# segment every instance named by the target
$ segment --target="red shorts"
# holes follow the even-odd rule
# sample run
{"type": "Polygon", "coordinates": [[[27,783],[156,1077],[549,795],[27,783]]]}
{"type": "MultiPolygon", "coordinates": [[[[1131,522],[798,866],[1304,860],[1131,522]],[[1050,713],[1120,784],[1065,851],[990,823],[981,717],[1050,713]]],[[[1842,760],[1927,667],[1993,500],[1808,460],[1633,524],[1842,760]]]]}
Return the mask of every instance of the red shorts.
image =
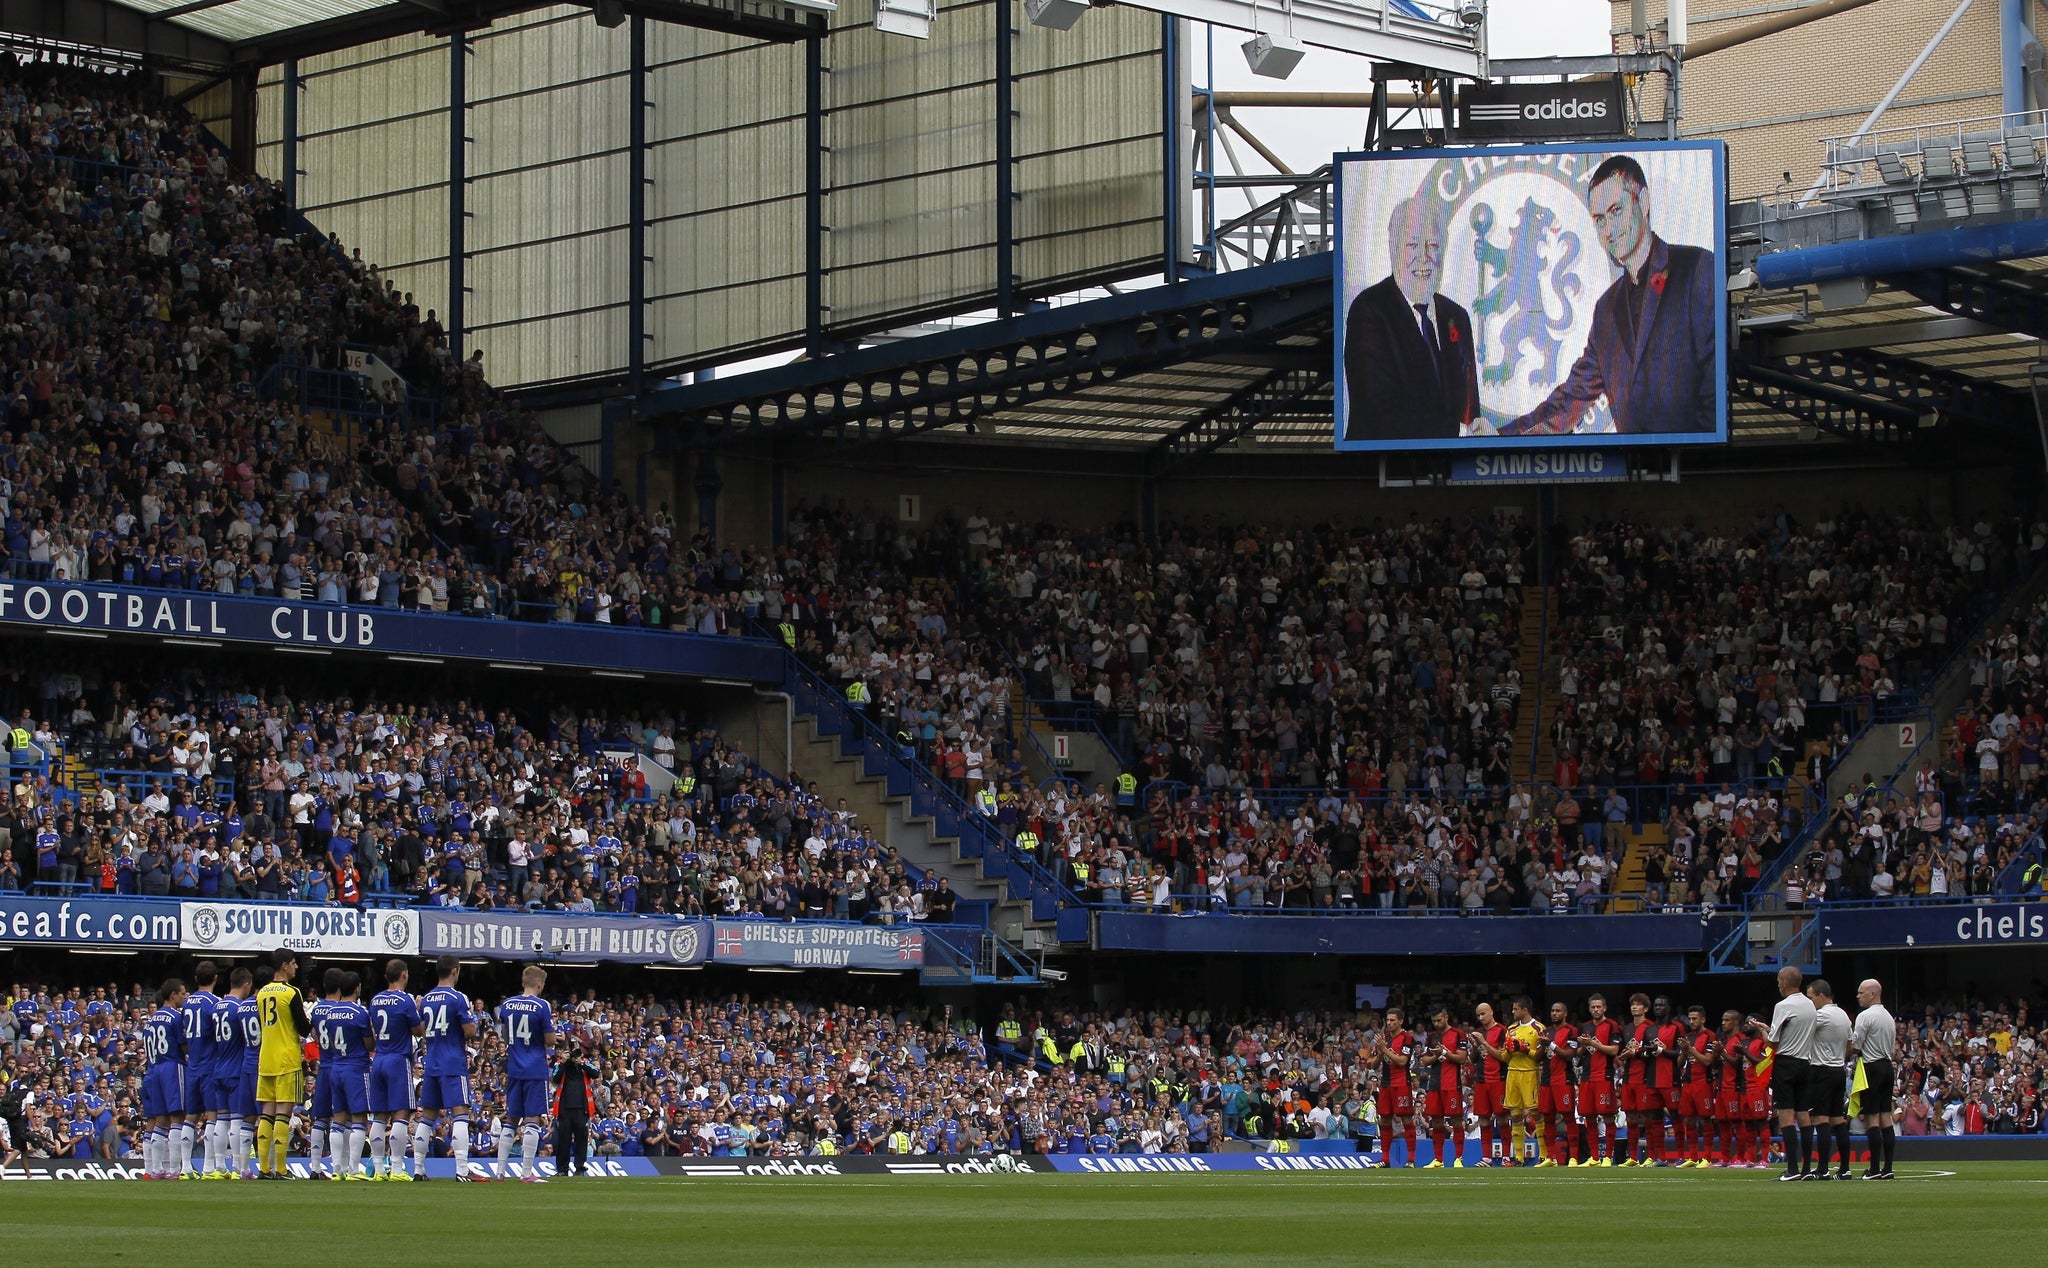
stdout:
{"type": "Polygon", "coordinates": [[[1743,1118],[1751,1120],[1769,1120],[1771,1109],[1768,1091],[1760,1089],[1746,1094],[1743,1099],[1743,1118]]]}
{"type": "Polygon", "coordinates": [[[1678,1094],[1677,1113],[1682,1117],[1693,1119],[1704,1119],[1712,1116],[1714,1098],[1711,1087],[1703,1082],[1696,1083],[1689,1081],[1678,1094]]]}
{"type": "Polygon", "coordinates": [[[1477,1116],[1483,1118],[1497,1117],[1503,1115],[1504,1083],[1480,1081],[1474,1084],[1471,1090],[1472,1096],[1472,1112],[1477,1116]]]}
{"type": "Polygon", "coordinates": [[[1674,1110],[1677,1104],[1678,1090],[1673,1088],[1646,1087],[1644,1094],[1642,1109],[1645,1112],[1660,1112],[1674,1110]]]}
{"type": "Polygon", "coordinates": [[[1578,1108],[1581,1115],[1590,1116],[1611,1116],[1616,1110],[1616,1088],[1610,1079],[1596,1078],[1580,1085],[1578,1095],[1578,1108]]]}
{"type": "Polygon", "coordinates": [[[1377,1094],[1377,1109],[1381,1119],[1397,1117],[1408,1118],[1414,1116],[1412,1090],[1406,1087],[1398,1088],[1382,1087],[1377,1094]]]}
{"type": "Polygon", "coordinates": [[[1715,1098],[1713,1117],[1718,1120],[1727,1121],[1735,1121],[1744,1118],[1744,1108],[1741,1096],[1737,1093],[1724,1093],[1715,1098]]]}
{"type": "Polygon", "coordinates": [[[1651,1091],[1646,1085],[1635,1082],[1628,1082],[1621,1087],[1621,1108],[1625,1111],[1631,1113],[1643,1112],[1648,1107],[1646,1102],[1651,1091]]]}
{"type": "Polygon", "coordinates": [[[1572,1084],[1548,1083],[1539,1088],[1537,1112],[1541,1116],[1564,1116],[1573,1114],[1578,1101],[1572,1084]]]}
{"type": "Polygon", "coordinates": [[[1442,1120],[1446,1119],[1462,1121],[1464,1112],[1463,1097],[1459,1090],[1430,1090],[1426,1095],[1424,1113],[1430,1117],[1442,1120]]]}

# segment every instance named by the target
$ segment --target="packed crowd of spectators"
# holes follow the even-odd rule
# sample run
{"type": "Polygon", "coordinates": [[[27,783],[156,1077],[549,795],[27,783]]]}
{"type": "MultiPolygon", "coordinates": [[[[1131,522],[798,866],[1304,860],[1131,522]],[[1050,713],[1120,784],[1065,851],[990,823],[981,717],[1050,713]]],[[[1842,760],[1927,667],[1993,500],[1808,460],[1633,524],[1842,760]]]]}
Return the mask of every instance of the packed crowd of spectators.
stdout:
{"type": "Polygon", "coordinates": [[[794,776],[773,778],[715,732],[674,716],[536,701],[530,714],[431,692],[318,697],[254,691],[230,672],[140,671],[91,656],[10,660],[0,681],[0,709],[47,742],[98,755],[96,765],[136,775],[105,781],[81,798],[43,779],[19,780],[0,812],[12,849],[0,850],[0,891],[44,881],[101,892],[354,903],[391,893],[439,905],[890,921],[950,917],[954,900],[950,885],[908,866],[843,804],[830,806],[794,776]]]}
{"type": "Polygon", "coordinates": [[[2035,1134],[2043,1130],[2043,1092],[2048,1080],[2048,1028],[2042,1025],[2040,1008],[2026,996],[2013,999],[1942,1002],[1900,1014],[1898,1125],[1903,1135],[2035,1134]]]}
{"type": "MultiPolygon", "coordinates": [[[[599,1155],[886,1153],[971,1154],[1002,1150],[1105,1153],[1207,1152],[1232,1135],[1269,1139],[1355,1140],[1375,1133],[1376,1073],[1358,1059],[1379,1020],[1375,1013],[1318,1011],[1225,1018],[1199,1012],[1005,1006],[979,1019],[874,994],[825,1000],[706,994],[680,998],[634,995],[605,999],[588,990],[561,998],[555,1012],[562,1043],[591,1039],[598,1068],[592,1134],[599,1155]]],[[[138,1037],[148,998],[141,987],[15,985],[0,1016],[0,1114],[13,1150],[32,1156],[133,1157],[141,1057],[138,1037]]],[[[1899,1108],[1902,1135],[2039,1133],[2047,1038],[2022,1003],[1924,1006],[1900,1011],[1899,1108]]],[[[503,1104],[502,1039],[485,1025],[472,1062],[487,1155],[503,1104]]],[[[1447,1003],[1462,1017],[1469,988],[1447,1003]]],[[[446,1153],[444,1122],[435,1152],[446,1153]]]]}
{"type": "Polygon", "coordinates": [[[1822,772],[1879,701],[1919,685],[1945,661],[1977,603],[2008,582],[2029,550],[2016,525],[1991,522],[1942,528],[1902,515],[1847,510],[1806,523],[1781,511],[1738,533],[1718,534],[1683,526],[1618,523],[1591,526],[1571,537],[1563,556],[1548,656],[1556,669],[1560,708],[1548,724],[1555,740],[1557,783],[1707,785],[1793,771],[1823,753],[1822,772]]]}
{"type": "Polygon", "coordinates": [[[0,372],[8,437],[0,506],[8,570],[17,577],[75,579],[464,613],[723,632],[737,601],[707,541],[681,542],[668,514],[644,514],[598,483],[526,413],[489,388],[479,357],[457,360],[437,319],[359,258],[307,229],[273,182],[231,170],[222,151],[183,110],[162,99],[148,79],[10,59],[0,62],[0,235],[9,245],[0,296],[0,372]],[[414,426],[402,412],[362,420],[358,443],[342,445],[297,415],[297,380],[308,371],[342,365],[347,344],[374,348],[436,407],[431,426],[414,426]]]}

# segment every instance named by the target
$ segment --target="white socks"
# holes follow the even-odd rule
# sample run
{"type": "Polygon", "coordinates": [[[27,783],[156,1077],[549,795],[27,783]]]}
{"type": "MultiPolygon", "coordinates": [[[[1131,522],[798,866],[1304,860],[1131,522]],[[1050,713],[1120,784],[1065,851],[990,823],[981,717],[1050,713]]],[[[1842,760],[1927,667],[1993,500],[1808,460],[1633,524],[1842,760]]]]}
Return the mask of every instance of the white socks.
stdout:
{"type": "Polygon", "coordinates": [[[426,1164],[429,1156],[432,1136],[432,1129],[429,1124],[422,1122],[415,1125],[413,1134],[414,1168],[415,1175],[425,1175],[427,1168],[426,1164]]]}
{"type": "Polygon", "coordinates": [[[205,1170],[220,1173],[227,1171],[227,1157],[225,1145],[228,1124],[226,1120],[216,1118],[206,1124],[204,1136],[205,1142],[205,1170]]]}
{"type": "Polygon", "coordinates": [[[238,1118],[231,1121],[232,1153],[233,1169],[237,1174],[246,1173],[253,1153],[254,1137],[254,1126],[246,1120],[238,1118]]]}
{"type": "Polygon", "coordinates": [[[379,1176],[386,1174],[388,1169],[388,1130],[385,1122],[373,1119],[368,1129],[367,1140],[372,1175],[379,1176]]]}
{"type": "Polygon", "coordinates": [[[348,1128],[343,1124],[330,1125],[327,1135],[330,1174],[338,1176],[345,1174],[345,1159],[347,1146],[348,1128]]]}
{"type": "Polygon", "coordinates": [[[508,1124],[500,1128],[497,1139],[497,1175],[502,1179],[510,1174],[510,1163],[514,1140],[515,1130],[508,1124]]]}
{"type": "Polygon", "coordinates": [[[521,1130],[521,1138],[525,1160],[525,1175],[536,1174],[541,1135],[540,1128],[536,1124],[528,1123],[521,1130]]]}
{"type": "Polygon", "coordinates": [[[354,1122],[349,1126],[346,1144],[346,1166],[345,1175],[356,1176],[360,1174],[360,1169],[368,1134],[366,1125],[360,1122],[354,1122]]]}
{"type": "Polygon", "coordinates": [[[173,1170],[180,1173],[190,1169],[195,1139],[195,1132],[191,1123],[187,1122],[171,1128],[175,1150],[175,1165],[173,1170]]]}
{"type": "Polygon", "coordinates": [[[159,1130],[152,1128],[145,1133],[142,1147],[144,1172],[148,1175],[154,1176],[162,1174],[161,1158],[162,1154],[162,1134],[159,1130]]]}
{"type": "Polygon", "coordinates": [[[407,1154],[411,1141],[411,1130],[407,1120],[395,1120],[389,1125],[387,1139],[387,1174],[403,1173],[407,1168],[407,1154]]]}
{"type": "Polygon", "coordinates": [[[453,1123],[451,1131],[451,1150],[454,1158],[457,1177],[467,1175],[470,1147],[470,1123],[465,1119],[459,1119],[453,1123]]]}

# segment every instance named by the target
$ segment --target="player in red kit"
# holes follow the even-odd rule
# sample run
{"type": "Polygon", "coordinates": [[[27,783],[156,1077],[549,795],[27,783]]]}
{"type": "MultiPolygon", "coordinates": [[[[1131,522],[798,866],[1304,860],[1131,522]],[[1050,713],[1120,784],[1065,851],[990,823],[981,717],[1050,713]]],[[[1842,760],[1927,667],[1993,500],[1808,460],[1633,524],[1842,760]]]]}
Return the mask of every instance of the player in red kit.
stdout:
{"type": "Polygon", "coordinates": [[[1626,1063],[1625,1080],[1621,1090],[1621,1109],[1627,1115],[1628,1145],[1620,1166],[1647,1166],[1650,1161],[1647,1151],[1650,1135],[1643,1126],[1645,1120],[1652,1112],[1648,1107],[1654,1096],[1650,1081],[1651,1052],[1656,1042],[1656,1027],[1650,1016],[1651,1001],[1646,994],[1635,993],[1629,999],[1631,1020],[1625,1029],[1625,1040],[1621,1055],[1626,1063]]]}
{"type": "Polygon", "coordinates": [[[1538,1091],[1538,1118],[1542,1139],[1539,1167],[1568,1165],[1572,1160],[1571,1139],[1575,1132],[1579,1065],[1578,1028],[1571,1022],[1568,1006],[1562,1002],[1552,1002],[1549,1015],[1550,1028],[1542,1054],[1542,1079],[1538,1091]]]}
{"type": "Polygon", "coordinates": [[[1718,1044],[1718,1057],[1712,1064],[1713,1098],[1712,1102],[1715,1138],[1712,1154],[1713,1165],[1724,1168],[1744,1166],[1744,1092],[1747,1046],[1741,1031],[1741,1013],[1731,1009],[1723,1013],[1718,1044]]]}
{"type": "Polygon", "coordinates": [[[1379,1041],[1378,1056],[1382,1064],[1382,1077],[1378,1098],[1383,1163],[1386,1167],[1415,1166],[1416,1134],[1411,1066],[1421,1053],[1414,1036],[1407,1029],[1401,1008],[1391,1007],[1386,1011],[1383,1031],[1379,1041]],[[1405,1144],[1405,1160],[1395,1163],[1393,1147],[1397,1137],[1405,1144]]]}
{"type": "Polygon", "coordinates": [[[1715,1107],[1715,1097],[1712,1076],[1719,1064],[1719,1042],[1714,1031],[1707,1027],[1705,1006],[1695,1004],[1687,1010],[1685,1031],[1681,1045],[1683,1063],[1680,1072],[1681,1083],[1675,1115],[1681,1159],[1678,1165],[1685,1167],[1707,1167],[1713,1165],[1710,1158],[1715,1107]]]}
{"type": "Polygon", "coordinates": [[[1776,1050],[1769,1040],[1767,1027],[1759,1018],[1745,1017],[1742,1024],[1747,1038],[1744,1057],[1743,1120],[1747,1141],[1745,1156],[1750,1167],[1767,1168],[1772,1164],[1770,1159],[1772,1136],[1771,1124],[1773,1107],[1770,1089],[1776,1050]]]}
{"type": "Polygon", "coordinates": [[[1668,997],[1658,996],[1652,1002],[1652,1018],[1656,1026],[1656,1047],[1650,1059],[1650,1081],[1655,1103],[1655,1110],[1646,1110],[1645,1120],[1654,1166],[1675,1165],[1668,1156],[1667,1116],[1676,1116],[1680,1089],[1678,1069],[1685,1042],[1683,1025],[1673,1017],[1672,1005],[1668,997]]]}
{"type": "Polygon", "coordinates": [[[1482,1002],[1476,1006],[1476,1024],[1471,1035],[1475,1059],[1471,1090],[1472,1112],[1478,1119],[1481,1149],[1479,1166],[1514,1165],[1514,1159],[1502,1157],[1500,1142],[1506,1141],[1507,1129],[1504,1107],[1506,1068],[1506,1027],[1497,1021],[1491,1004],[1482,1002]]]}
{"type": "Polygon", "coordinates": [[[1579,1087],[1579,1113],[1587,1135],[1590,1151],[1583,1154],[1587,1166],[1611,1166],[1616,1094],[1614,1078],[1615,1061],[1623,1039],[1623,1028],[1607,1014],[1607,1002],[1604,996],[1596,993],[1588,997],[1589,1021],[1578,1037],[1586,1060],[1586,1074],[1579,1087]]]}
{"type": "Polygon", "coordinates": [[[1437,1007],[1430,1016],[1432,1032],[1422,1054],[1427,1082],[1425,1113],[1429,1119],[1429,1133],[1433,1148],[1433,1157],[1427,1168],[1442,1168],[1448,1152],[1451,1167],[1462,1167],[1464,1103],[1461,1081],[1463,1069],[1471,1061],[1466,1034],[1453,1024],[1447,1007],[1437,1007]]]}

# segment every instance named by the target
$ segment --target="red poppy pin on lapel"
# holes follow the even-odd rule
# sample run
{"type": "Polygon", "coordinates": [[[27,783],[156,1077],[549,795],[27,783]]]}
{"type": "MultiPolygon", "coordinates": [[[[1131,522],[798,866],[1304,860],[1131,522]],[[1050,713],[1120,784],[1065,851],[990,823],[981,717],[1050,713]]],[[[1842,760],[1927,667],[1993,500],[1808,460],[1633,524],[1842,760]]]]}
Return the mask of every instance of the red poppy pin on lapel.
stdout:
{"type": "Polygon", "coordinates": [[[1651,277],[1651,288],[1656,294],[1660,295],[1665,291],[1668,280],[1668,271],[1658,271],[1651,277]]]}

